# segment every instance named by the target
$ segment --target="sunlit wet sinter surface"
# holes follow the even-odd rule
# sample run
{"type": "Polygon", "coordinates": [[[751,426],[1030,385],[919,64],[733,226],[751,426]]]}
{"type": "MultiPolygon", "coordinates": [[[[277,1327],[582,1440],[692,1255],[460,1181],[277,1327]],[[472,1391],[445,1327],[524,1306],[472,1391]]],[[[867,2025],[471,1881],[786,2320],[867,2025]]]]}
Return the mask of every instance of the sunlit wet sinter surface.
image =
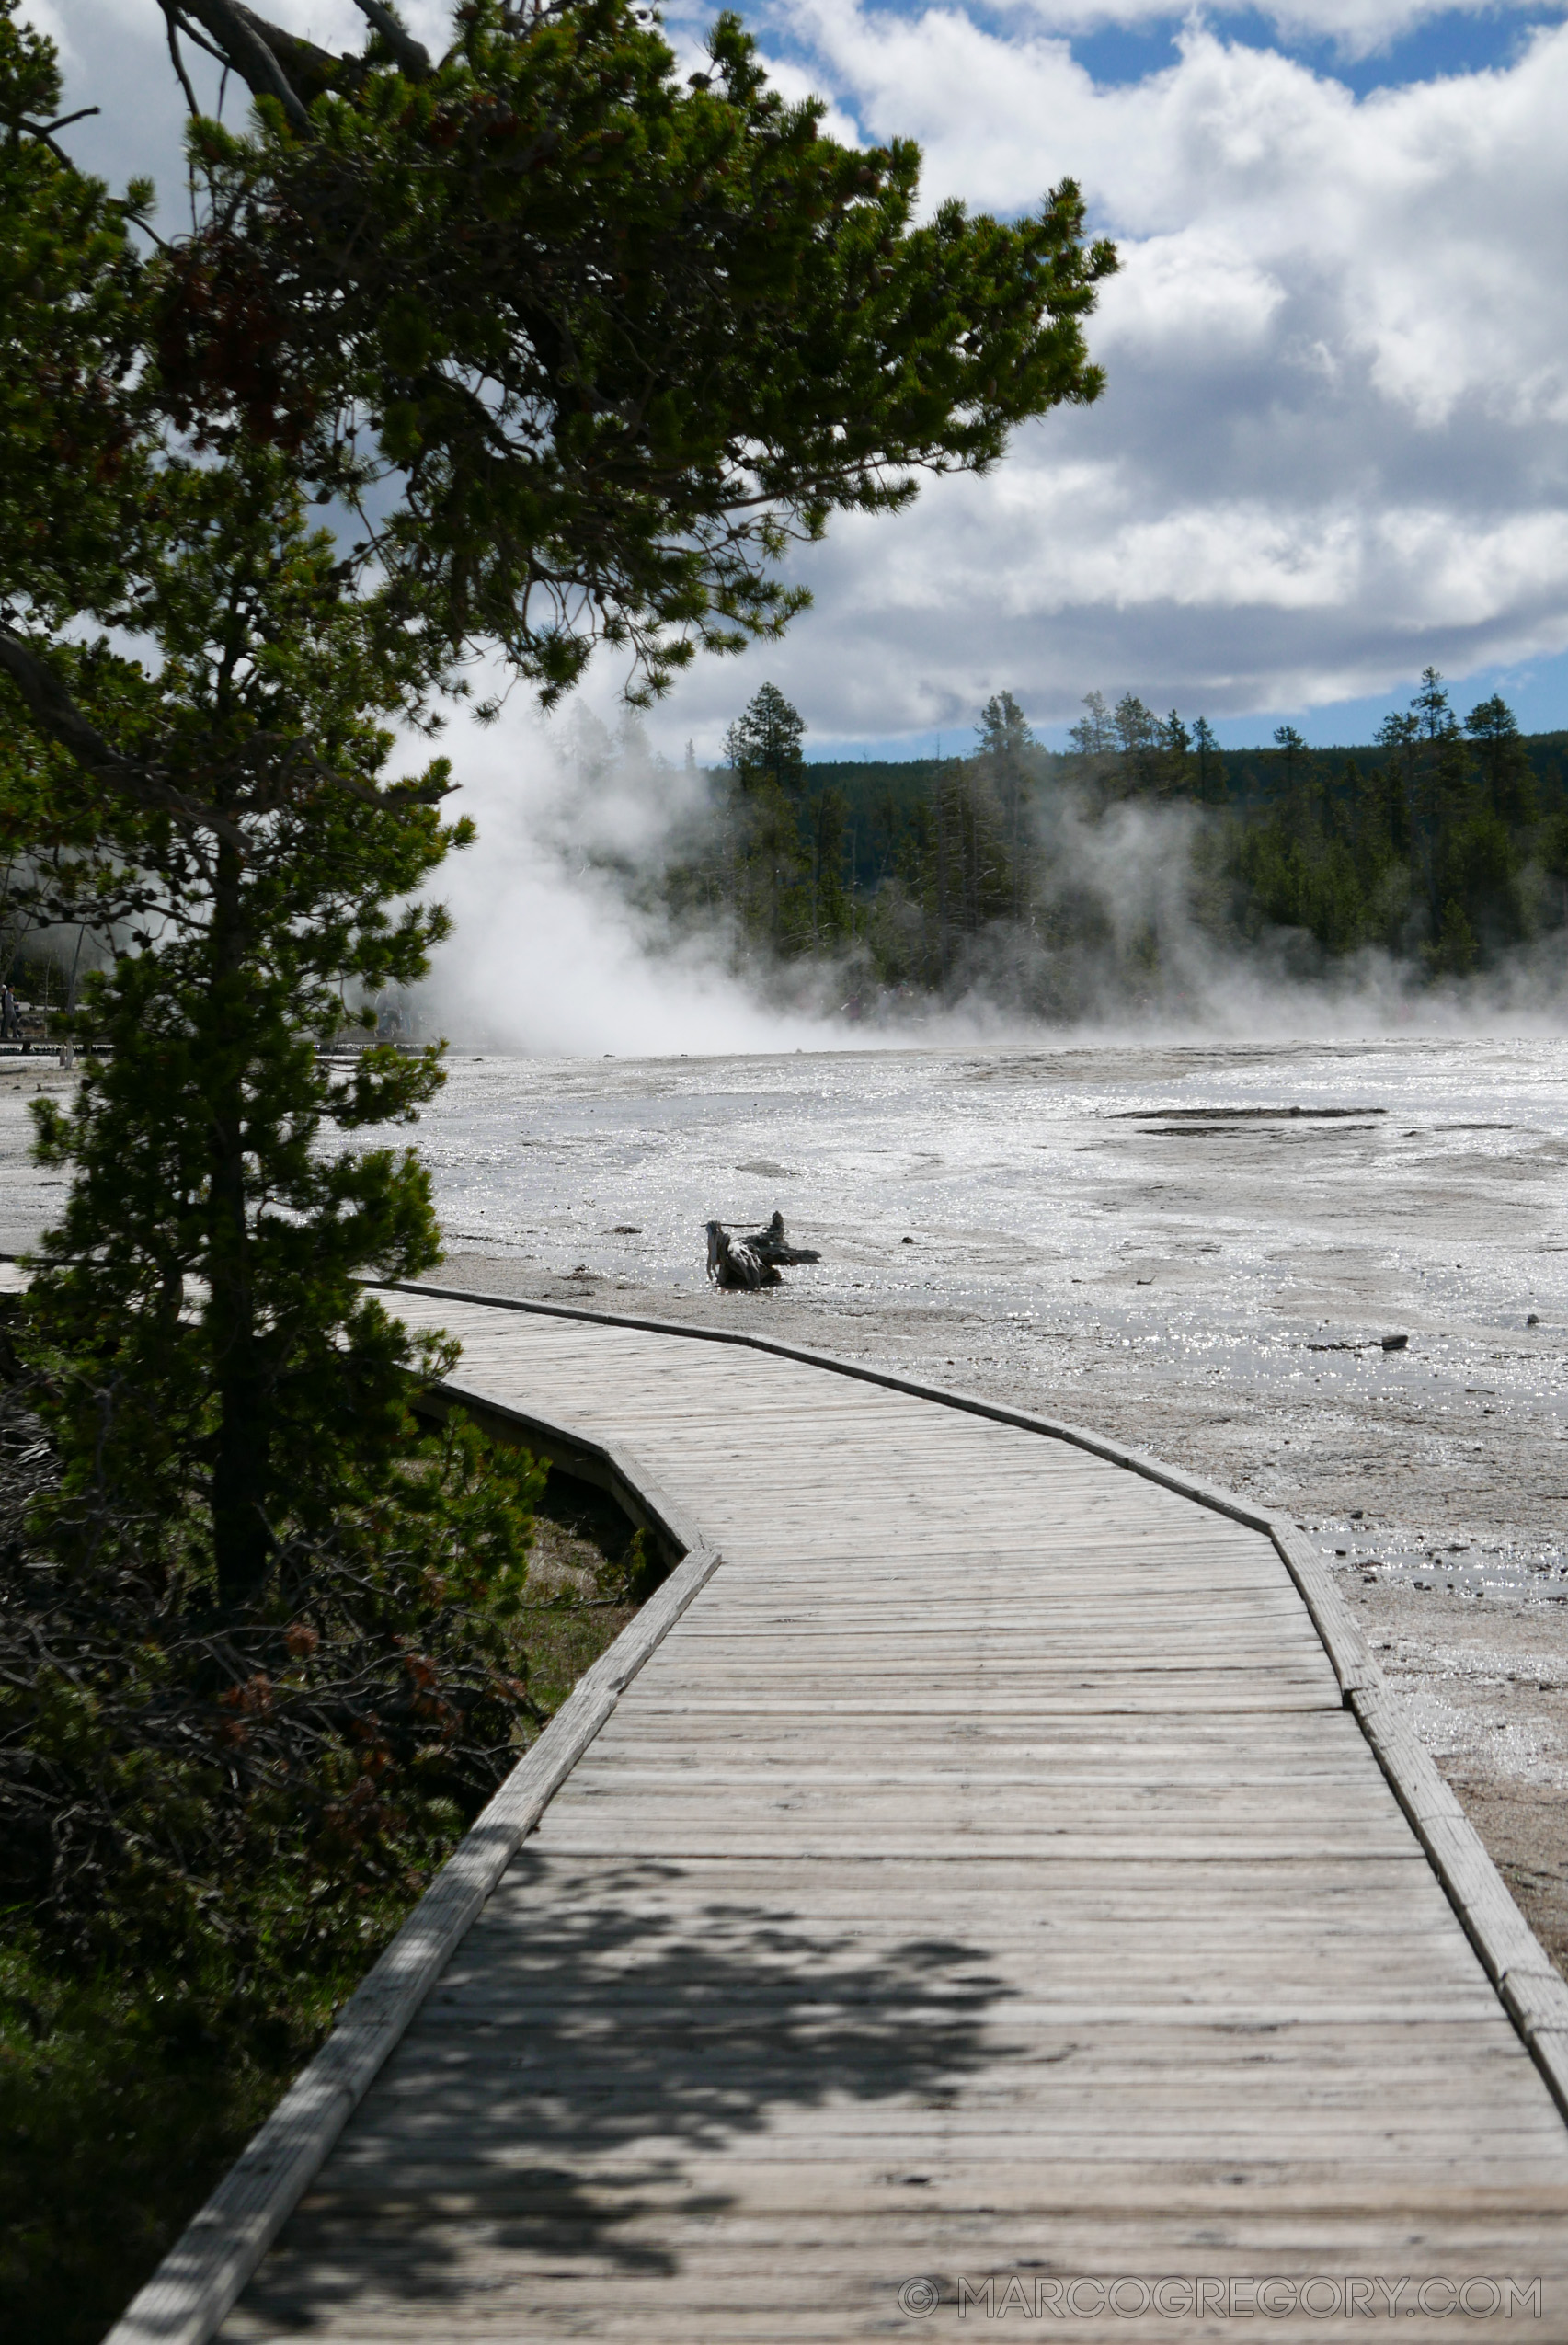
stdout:
{"type": "Polygon", "coordinates": [[[746,1227],[781,1207],[793,1233],[823,1250],[822,1266],[792,1274],[799,1292],[967,1308],[1008,1331],[1098,1333],[1125,1344],[1179,1345],[1195,1378],[1379,1389],[1444,1378],[1492,1387],[1499,1407],[1519,1392],[1561,1395],[1562,1333],[1568,1323],[1568,1041],[1395,1042],[1284,1047],[979,1049],[649,1061],[531,1061],[460,1058],[420,1136],[450,1245],[679,1289],[704,1283],[702,1223],[712,1215],[746,1227]],[[1379,1338],[1409,1335],[1404,1353],[1385,1353],[1379,1338]]]}
{"type": "Polygon", "coordinates": [[[1343,1259],[1349,1298],[1360,1293],[1364,1262],[1404,1265],[1428,1307],[1498,1306],[1500,1275],[1526,1309],[1539,1309],[1543,1278],[1568,1251],[1568,1218],[1558,1209],[1568,1151],[1568,1043],[1303,1046],[1296,1049],[982,1050],[664,1061],[451,1059],[447,1091],[424,1117],[420,1139],[451,1242],[521,1252],[569,1271],[580,1260],[678,1286],[703,1283],[702,1222],[715,1212],[738,1225],[781,1207],[792,1227],[830,1241],[835,1270],[883,1293],[938,1291],[945,1300],[1029,1309],[1057,1297],[1066,1274],[1117,1293],[1121,1309],[1148,1309],[1137,1287],[1152,1277],[1166,1302],[1181,1286],[1200,1283],[1206,1310],[1278,1316],[1303,1268],[1343,1259]],[[890,1250],[906,1233],[917,1241],[918,1263],[890,1250]]]}

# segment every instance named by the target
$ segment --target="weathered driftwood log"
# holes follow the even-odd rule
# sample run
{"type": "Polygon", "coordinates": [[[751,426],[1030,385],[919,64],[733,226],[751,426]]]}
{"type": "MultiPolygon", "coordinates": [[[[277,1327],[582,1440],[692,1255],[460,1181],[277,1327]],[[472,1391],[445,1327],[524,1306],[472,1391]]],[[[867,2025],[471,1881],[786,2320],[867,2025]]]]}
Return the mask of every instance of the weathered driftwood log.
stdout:
{"type": "Polygon", "coordinates": [[[776,1209],[765,1230],[746,1235],[739,1242],[755,1253],[763,1264],[784,1265],[818,1263],[820,1258],[818,1251],[793,1246],[787,1240],[782,1213],[776,1209]]]}
{"type": "Polygon", "coordinates": [[[707,1272],[710,1280],[721,1288],[755,1290],[766,1285],[782,1284],[778,1269],[770,1262],[765,1262],[748,1241],[732,1239],[720,1222],[710,1220],[706,1225],[707,1249],[707,1272]]]}

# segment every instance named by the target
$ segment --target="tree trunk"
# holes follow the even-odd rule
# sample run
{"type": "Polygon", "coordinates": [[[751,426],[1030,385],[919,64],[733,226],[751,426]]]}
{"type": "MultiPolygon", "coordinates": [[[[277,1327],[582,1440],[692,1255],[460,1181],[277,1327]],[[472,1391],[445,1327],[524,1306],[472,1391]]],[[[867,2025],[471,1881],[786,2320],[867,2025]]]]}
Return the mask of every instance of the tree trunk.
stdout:
{"type": "Polygon", "coordinates": [[[948,879],[946,844],[947,784],[945,776],[939,774],[934,794],[934,825],[937,962],[939,983],[945,985],[951,959],[949,930],[948,879]]]}
{"type": "Polygon", "coordinates": [[[209,1324],[218,1420],[212,1485],[212,1505],[220,1600],[227,1607],[253,1600],[265,1579],[273,1543],[266,1515],[270,1476],[270,1398],[257,1330],[246,1177],[246,1035],[248,1030],[245,918],[240,858],[226,845],[219,853],[211,935],[212,978],[206,1009],[212,1026],[204,1055],[211,1069],[208,1217],[209,1324]]]}

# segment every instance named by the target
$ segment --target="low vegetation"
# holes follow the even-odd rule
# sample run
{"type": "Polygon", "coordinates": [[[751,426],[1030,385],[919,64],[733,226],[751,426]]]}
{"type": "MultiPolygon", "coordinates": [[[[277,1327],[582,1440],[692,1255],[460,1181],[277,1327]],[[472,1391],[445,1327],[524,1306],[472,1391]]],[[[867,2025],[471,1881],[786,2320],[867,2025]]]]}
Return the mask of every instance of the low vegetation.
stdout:
{"type": "Polygon", "coordinates": [[[86,1561],[63,1494],[58,1455],[11,1348],[0,1426],[0,2297],[10,2336],[92,2345],[259,2122],[485,1800],[658,1576],[643,1541],[596,1493],[480,1442],[461,1422],[409,1441],[400,1509],[372,1503],[338,1526],[338,1569],[291,1592],[280,1577],[243,1619],[220,1615],[198,1584],[86,1561]]]}

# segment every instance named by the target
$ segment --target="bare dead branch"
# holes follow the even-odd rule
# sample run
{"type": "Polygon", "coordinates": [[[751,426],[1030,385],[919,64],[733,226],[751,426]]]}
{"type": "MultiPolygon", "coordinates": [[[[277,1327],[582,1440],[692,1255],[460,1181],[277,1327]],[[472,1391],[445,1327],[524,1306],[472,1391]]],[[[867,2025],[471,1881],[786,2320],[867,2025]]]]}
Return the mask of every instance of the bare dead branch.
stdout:
{"type": "Polygon", "coordinates": [[[193,120],[200,117],[200,111],[194,90],[186,70],[180,49],[176,12],[172,7],[165,6],[166,40],[172,64],[185,96],[189,114],[193,120]]]}
{"type": "Polygon", "coordinates": [[[100,114],[101,109],[97,105],[82,108],[41,126],[24,120],[21,126],[39,138],[47,138],[52,134],[82,120],[100,114]]]}
{"type": "Polygon", "coordinates": [[[235,0],[183,0],[182,12],[195,18],[217,44],[223,56],[257,96],[275,97],[295,130],[307,134],[310,125],[306,108],[288,78],[268,37],[273,30],[235,0]]]}
{"type": "Polygon", "coordinates": [[[398,64],[410,79],[417,81],[429,77],[434,67],[428,51],[400,23],[383,0],[353,0],[355,5],[390,49],[398,64]]]}
{"type": "Polygon", "coordinates": [[[55,141],[52,133],[89,116],[97,114],[101,109],[95,106],[82,109],[47,123],[40,124],[25,116],[0,116],[13,132],[24,132],[43,146],[62,164],[70,166],[70,158],[55,141]]]}

